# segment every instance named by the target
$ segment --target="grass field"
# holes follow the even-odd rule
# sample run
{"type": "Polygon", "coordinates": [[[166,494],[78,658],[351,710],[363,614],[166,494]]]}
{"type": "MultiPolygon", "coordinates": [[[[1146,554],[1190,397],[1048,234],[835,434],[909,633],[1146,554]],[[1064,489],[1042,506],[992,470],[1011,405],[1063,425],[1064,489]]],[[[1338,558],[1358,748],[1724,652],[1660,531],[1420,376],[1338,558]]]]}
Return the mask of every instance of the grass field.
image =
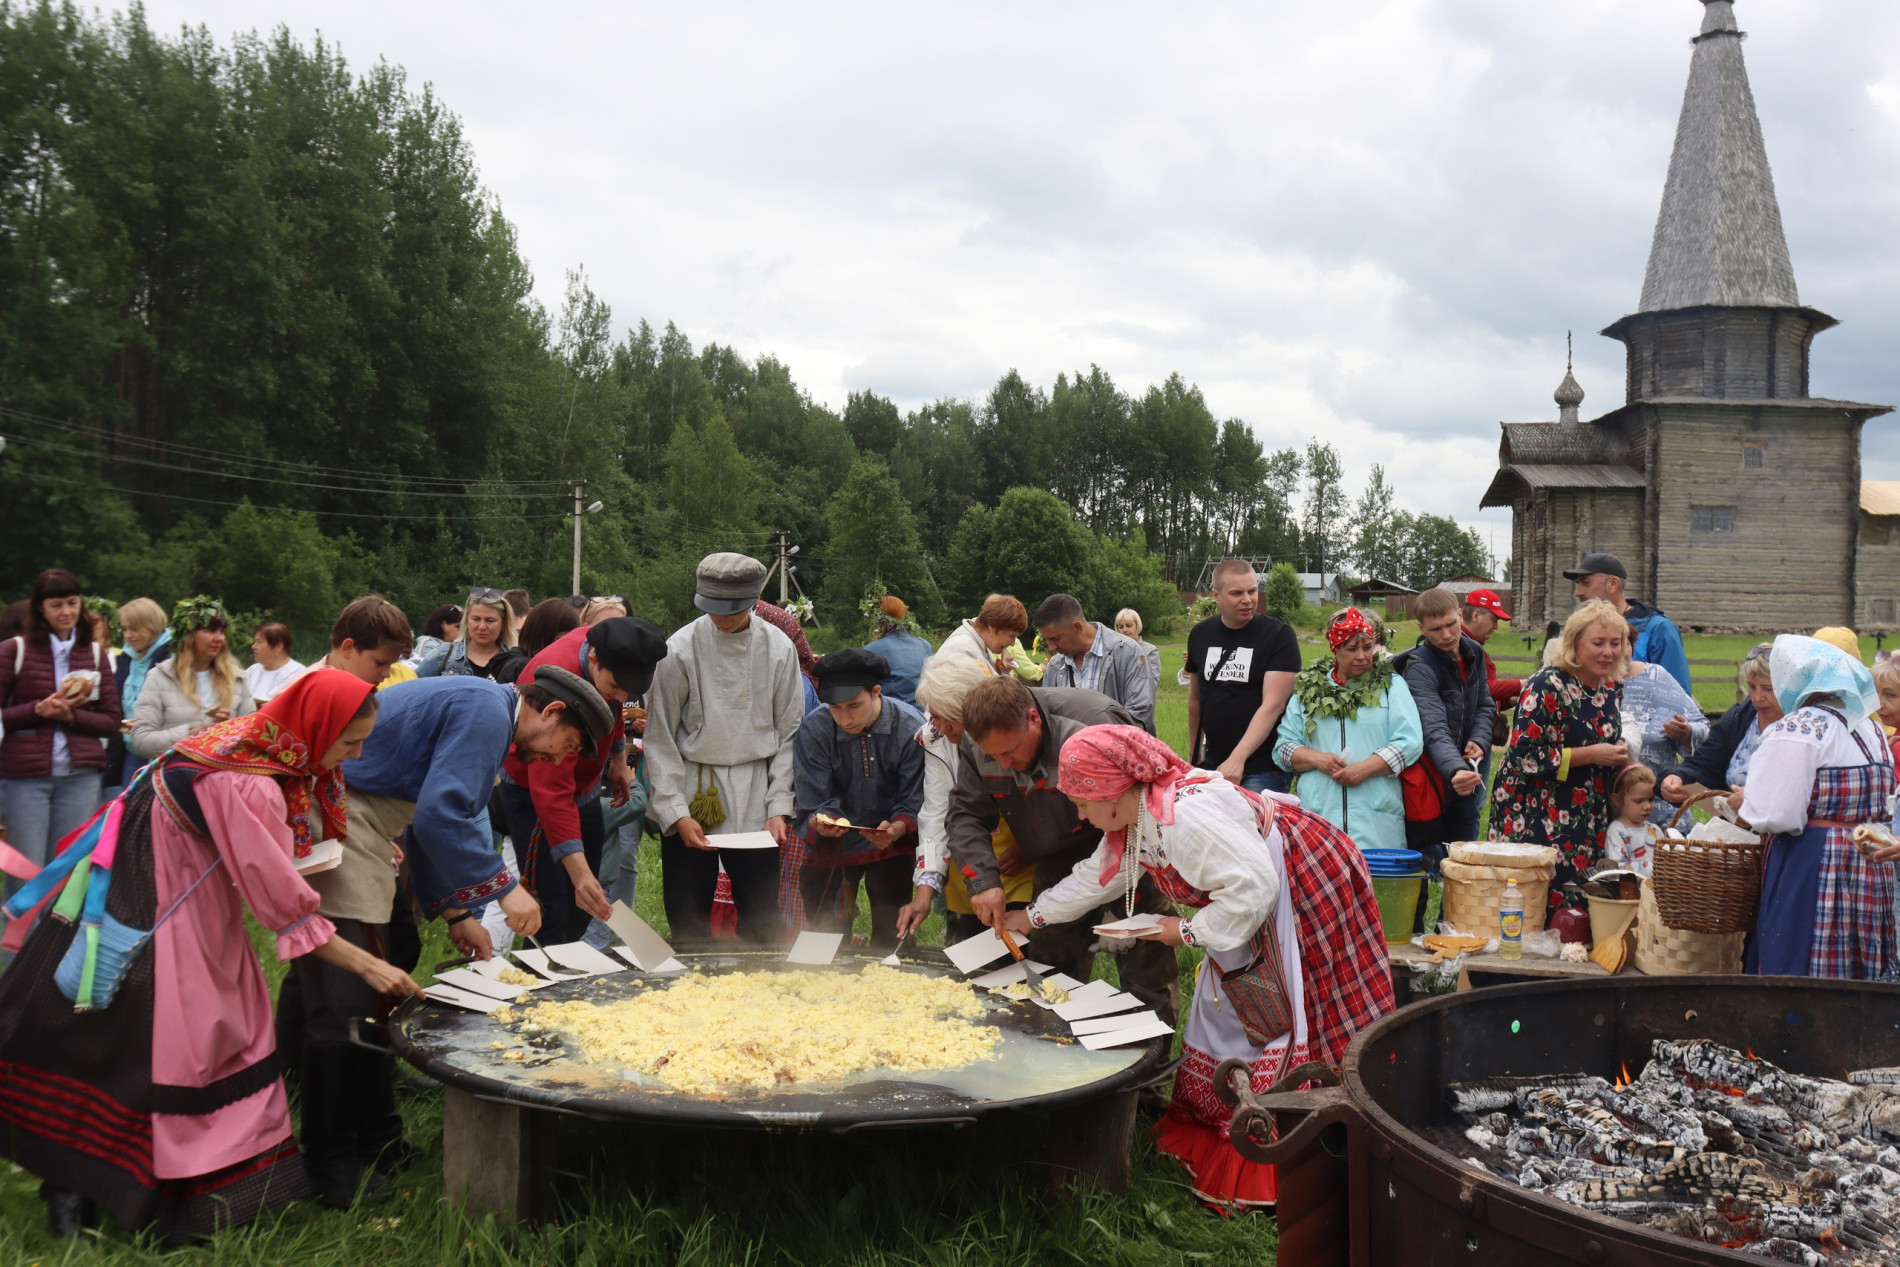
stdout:
{"type": "MultiPolygon", "coordinates": [[[[1276,1231],[1270,1217],[1219,1220],[1194,1203],[1177,1168],[1141,1137],[1136,1146],[1136,1182],[1122,1199],[1090,1193],[1067,1205],[1049,1204],[1037,1122],[838,1139],[673,1132],[563,1123],[563,1218],[552,1226],[514,1231],[464,1219],[442,1201],[440,1177],[441,1094],[408,1084],[401,1100],[410,1138],[430,1155],[404,1178],[401,1200],[336,1214],[306,1203],[200,1246],[165,1251],[111,1227],[74,1245],[54,1242],[44,1231],[34,1178],[0,1162],[0,1264],[279,1264],[344,1265],[507,1264],[588,1267],[598,1264],[767,1265],[851,1264],[855,1267],[961,1267],[966,1264],[1265,1265],[1275,1262],[1276,1231]]],[[[1154,638],[1164,655],[1156,728],[1178,751],[1185,750],[1187,692],[1176,681],[1186,634],[1154,638]]],[[[662,933],[657,844],[649,838],[642,852],[637,908],[662,933]]],[[[1690,658],[1740,659],[1755,638],[1690,638],[1690,658]]],[[[424,968],[454,954],[438,924],[425,929],[424,968]]],[[[1712,715],[1735,699],[1733,687],[1698,685],[1697,696],[1712,715]]],[[[253,936],[273,986],[282,974],[267,937],[253,936]]],[[[1325,653],[1324,643],[1307,630],[1301,644],[1308,663],[1325,653]]],[[[1394,629],[1394,649],[1412,645],[1417,626],[1403,623],[1394,629]]],[[[1185,999],[1192,991],[1193,956],[1180,953],[1185,999]]],[[[1523,647],[1501,632],[1492,648],[1503,655],[1523,647]]],[[[939,944],[942,920],[933,917],[920,940],[939,944]]],[[[1531,666],[1505,665],[1506,674],[1522,676],[1531,666]]],[[[1112,977],[1112,959],[1102,956],[1099,971],[1112,977]]],[[[1697,676],[1722,670],[1696,665],[1697,676]]]]}

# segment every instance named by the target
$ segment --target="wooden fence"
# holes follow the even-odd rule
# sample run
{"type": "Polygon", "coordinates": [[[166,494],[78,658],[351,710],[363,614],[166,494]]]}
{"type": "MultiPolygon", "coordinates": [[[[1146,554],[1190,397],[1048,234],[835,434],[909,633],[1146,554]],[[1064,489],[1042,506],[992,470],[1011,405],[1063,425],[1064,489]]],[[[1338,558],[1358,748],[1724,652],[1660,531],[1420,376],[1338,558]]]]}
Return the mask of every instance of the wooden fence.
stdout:
{"type": "MultiPolygon", "coordinates": [[[[1733,688],[1736,702],[1743,698],[1738,679],[1741,661],[1729,659],[1699,659],[1693,658],[1686,661],[1691,667],[1693,685],[1697,687],[1705,685],[1727,685],[1733,688]],[[1703,667],[1720,668],[1723,672],[1715,675],[1705,676],[1694,673],[1698,666],[1703,667]]],[[[1541,667],[1541,656],[1494,654],[1490,657],[1501,666],[1507,663],[1518,663],[1541,667]]]]}

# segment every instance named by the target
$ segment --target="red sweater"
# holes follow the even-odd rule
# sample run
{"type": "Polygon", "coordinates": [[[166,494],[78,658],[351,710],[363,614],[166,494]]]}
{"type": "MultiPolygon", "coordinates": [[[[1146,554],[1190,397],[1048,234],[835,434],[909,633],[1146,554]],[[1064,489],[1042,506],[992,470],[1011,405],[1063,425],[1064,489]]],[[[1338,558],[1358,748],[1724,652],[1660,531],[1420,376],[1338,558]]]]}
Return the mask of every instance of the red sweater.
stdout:
{"type": "Polygon", "coordinates": [[[53,694],[59,685],[49,634],[26,635],[23,656],[19,638],[0,641],[0,722],[6,735],[0,743],[0,778],[41,778],[51,776],[54,735],[60,731],[67,735],[71,771],[103,770],[106,765],[106,746],[99,741],[117,735],[122,715],[110,657],[101,655],[94,643],[75,643],[70,659],[69,671],[100,670],[98,699],[81,701],[70,724],[49,722],[35,714],[35,704],[53,694]]]}
{"type": "MultiPolygon", "coordinates": [[[[565,845],[579,846],[581,831],[576,799],[580,793],[596,787],[614,751],[624,747],[624,712],[616,705],[614,730],[595,749],[559,763],[524,763],[511,750],[503,766],[508,778],[529,791],[550,854],[565,845]]],[[[523,687],[532,682],[538,668],[548,664],[574,672],[585,680],[592,681],[586,665],[588,628],[582,627],[566,633],[528,662],[516,682],[523,687]]],[[[516,848],[525,849],[527,841],[520,841],[516,848]]]]}
{"type": "MultiPolygon", "coordinates": [[[[1485,661],[1490,690],[1497,708],[1501,712],[1514,709],[1522,692],[1523,681],[1516,679],[1500,679],[1494,662],[1486,651],[1485,661]]],[[[1465,635],[1484,645],[1466,626],[1463,630],[1465,635]]]]}

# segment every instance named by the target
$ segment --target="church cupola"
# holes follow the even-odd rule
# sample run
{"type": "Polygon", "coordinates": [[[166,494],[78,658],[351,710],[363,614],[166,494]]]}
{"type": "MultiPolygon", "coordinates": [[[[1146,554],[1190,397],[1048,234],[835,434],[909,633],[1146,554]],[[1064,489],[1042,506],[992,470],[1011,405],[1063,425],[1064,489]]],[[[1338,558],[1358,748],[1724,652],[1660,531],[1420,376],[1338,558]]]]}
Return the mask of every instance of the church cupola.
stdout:
{"type": "Polygon", "coordinates": [[[1586,395],[1574,376],[1571,352],[1569,347],[1570,337],[1567,332],[1567,352],[1565,376],[1553,394],[1553,399],[1559,407],[1559,424],[1576,424],[1579,420],[1579,408],[1586,395]]]}

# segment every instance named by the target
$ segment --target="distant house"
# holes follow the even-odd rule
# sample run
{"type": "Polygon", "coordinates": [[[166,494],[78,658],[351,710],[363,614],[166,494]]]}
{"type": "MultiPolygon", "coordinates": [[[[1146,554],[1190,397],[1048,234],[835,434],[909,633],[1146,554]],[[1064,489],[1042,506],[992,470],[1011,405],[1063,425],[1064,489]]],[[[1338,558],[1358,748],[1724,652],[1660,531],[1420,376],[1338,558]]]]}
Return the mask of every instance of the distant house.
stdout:
{"type": "Polygon", "coordinates": [[[1308,604],[1319,604],[1338,603],[1342,601],[1338,573],[1307,573],[1303,572],[1298,574],[1308,604]]]}
{"type": "Polygon", "coordinates": [[[1354,586],[1348,593],[1353,606],[1369,609],[1374,603],[1384,603],[1386,619],[1391,620],[1409,619],[1412,613],[1412,601],[1417,597],[1418,591],[1398,583],[1374,577],[1354,586]]]}
{"type": "Polygon", "coordinates": [[[1856,588],[1861,597],[1856,615],[1863,630],[1893,630],[1900,622],[1900,481],[1862,481],[1860,497],[1859,548],[1857,552],[1856,588]]]}
{"type": "Polygon", "coordinates": [[[1463,600],[1468,600],[1468,596],[1475,590],[1487,589],[1496,594],[1507,610],[1510,610],[1513,595],[1511,583],[1503,583],[1475,574],[1466,574],[1439,582],[1438,587],[1449,590],[1463,600]]]}

